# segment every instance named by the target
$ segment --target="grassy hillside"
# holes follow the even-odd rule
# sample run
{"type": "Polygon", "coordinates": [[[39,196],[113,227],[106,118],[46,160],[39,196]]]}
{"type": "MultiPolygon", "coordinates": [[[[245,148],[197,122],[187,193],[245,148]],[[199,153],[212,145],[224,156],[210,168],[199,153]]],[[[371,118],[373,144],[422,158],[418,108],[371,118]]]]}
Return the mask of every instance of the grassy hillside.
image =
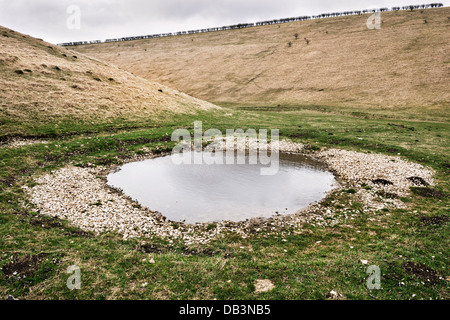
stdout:
{"type": "Polygon", "coordinates": [[[152,123],[168,114],[184,112],[191,112],[195,110],[214,108],[211,104],[196,99],[162,85],[140,78],[118,68],[74,52],[10,30],[0,26],[0,138],[19,135],[42,135],[89,130],[94,125],[115,126],[117,122],[152,123]]]}
{"type": "Polygon", "coordinates": [[[125,42],[78,46],[73,49],[114,64],[145,78],[168,85],[199,98],[218,103],[233,103],[256,105],[276,104],[382,108],[400,107],[433,110],[448,109],[450,77],[450,19],[450,8],[382,13],[382,30],[370,30],[365,26],[369,15],[340,17],[267,26],[246,29],[125,42]]]}

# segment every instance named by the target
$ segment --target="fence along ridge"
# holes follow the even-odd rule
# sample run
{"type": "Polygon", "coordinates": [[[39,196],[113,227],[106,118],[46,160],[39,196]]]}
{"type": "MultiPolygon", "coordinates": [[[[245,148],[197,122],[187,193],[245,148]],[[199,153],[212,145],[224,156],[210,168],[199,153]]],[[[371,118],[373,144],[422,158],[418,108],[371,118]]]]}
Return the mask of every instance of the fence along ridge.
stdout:
{"type": "Polygon", "coordinates": [[[325,13],[313,16],[303,16],[270,20],[253,23],[242,23],[228,26],[207,28],[195,30],[174,32],[172,33],[164,33],[149,35],[117,38],[113,39],[85,41],[61,43],[58,46],[73,46],[93,44],[130,41],[166,37],[186,35],[211,32],[241,29],[260,26],[279,24],[301,21],[320,19],[334,17],[353,15],[359,15],[376,12],[378,9],[380,12],[393,11],[408,10],[432,8],[438,8],[443,7],[443,3],[430,3],[432,4],[412,5],[399,7],[372,9],[349,11],[330,13],[325,13]]]}

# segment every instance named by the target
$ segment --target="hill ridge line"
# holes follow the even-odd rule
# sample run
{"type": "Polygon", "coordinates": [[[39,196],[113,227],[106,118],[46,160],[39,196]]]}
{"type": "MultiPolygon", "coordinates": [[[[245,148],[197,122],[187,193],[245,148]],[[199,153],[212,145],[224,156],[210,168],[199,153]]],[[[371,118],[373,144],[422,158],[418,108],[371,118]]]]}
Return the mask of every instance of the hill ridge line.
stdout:
{"type": "Polygon", "coordinates": [[[241,23],[233,25],[220,27],[215,27],[186,31],[181,31],[169,33],[163,33],[141,36],[135,36],[110,39],[106,39],[105,41],[99,40],[72,42],[60,43],[59,46],[76,46],[80,45],[130,41],[156,38],[177,36],[191,34],[195,34],[209,32],[214,32],[254,27],[275,24],[279,24],[302,21],[312,20],[352,15],[360,15],[369,13],[373,13],[378,11],[382,12],[393,11],[421,9],[438,8],[444,7],[443,3],[430,3],[432,4],[410,5],[399,7],[372,9],[328,13],[324,13],[314,16],[304,16],[276,19],[263,21],[252,23],[241,23]]]}

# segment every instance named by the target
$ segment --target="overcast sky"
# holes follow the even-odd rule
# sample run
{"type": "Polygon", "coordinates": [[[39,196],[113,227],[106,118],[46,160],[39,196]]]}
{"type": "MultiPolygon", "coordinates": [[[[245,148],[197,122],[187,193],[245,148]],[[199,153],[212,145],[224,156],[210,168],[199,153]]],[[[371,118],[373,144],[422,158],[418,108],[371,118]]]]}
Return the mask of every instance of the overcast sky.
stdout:
{"type": "Polygon", "coordinates": [[[0,25],[54,43],[69,42],[83,40],[102,40],[127,36],[154,34],[228,25],[244,22],[254,22],[279,18],[354,10],[362,10],[375,7],[388,7],[439,2],[446,6],[450,6],[450,0],[439,1],[429,0],[348,0],[333,1],[329,0],[0,0],[0,25]],[[76,28],[75,11],[67,13],[67,9],[75,4],[80,10],[80,28],[76,28]]]}

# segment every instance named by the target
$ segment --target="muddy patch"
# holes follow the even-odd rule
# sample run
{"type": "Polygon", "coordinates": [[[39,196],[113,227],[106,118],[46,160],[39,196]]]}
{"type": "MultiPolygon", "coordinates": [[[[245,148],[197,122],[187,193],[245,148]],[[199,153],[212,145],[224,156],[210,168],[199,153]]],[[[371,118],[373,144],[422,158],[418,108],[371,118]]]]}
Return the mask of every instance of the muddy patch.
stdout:
{"type": "Polygon", "coordinates": [[[63,228],[63,226],[61,222],[60,222],[58,218],[53,218],[39,217],[31,220],[30,223],[33,226],[37,226],[41,227],[45,229],[58,228],[63,228]]]}
{"type": "Polygon", "coordinates": [[[407,274],[412,275],[416,277],[420,280],[430,284],[435,284],[439,281],[440,277],[437,272],[433,269],[422,263],[416,262],[411,262],[409,261],[402,264],[402,268],[407,274]]]}
{"type": "Polygon", "coordinates": [[[424,197],[440,199],[447,197],[447,194],[444,192],[433,188],[427,187],[412,187],[411,190],[414,194],[424,197]]]}
{"type": "Polygon", "coordinates": [[[14,278],[12,279],[18,280],[26,278],[32,275],[37,271],[38,271],[41,265],[45,261],[49,261],[53,264],[59,264],[60,260],[57,258],[51,258],[48,253],[41,253],[34,255],[21,255],[23,256],[15,255],[12,257],[10,262],[6,263],[2,268],[2,272],[7,279],[14,278]]]}
{"type": "Polygon", "coordinates": [[[394,184],[390,181],[385,179],[375,179],[371,181],[375,184],[386,186],[391,185],[392,185],[394,184]]]}
{"type": "Polygon", "coordinates": [[[450,219],[448,216],[422,216],[418,218],[422,224],[428,226],[440,226],[447,223],[450,219]]]}
{"type": "Polygon", "coordinates": [[[406,179],[412,182],[416,185],[423,186],[427,186],[429,185],[423,178],[415,176],[411,177],[409,177],[406,179]]]}

